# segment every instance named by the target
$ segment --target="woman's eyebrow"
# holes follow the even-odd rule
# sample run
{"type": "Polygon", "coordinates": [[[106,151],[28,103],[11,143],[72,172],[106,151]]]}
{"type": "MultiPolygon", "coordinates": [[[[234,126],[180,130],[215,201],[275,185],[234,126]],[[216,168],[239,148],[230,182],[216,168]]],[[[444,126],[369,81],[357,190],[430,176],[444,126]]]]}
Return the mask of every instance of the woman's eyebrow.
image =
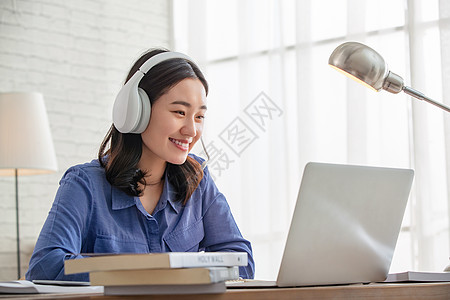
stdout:
{"type": "MultiPolygon", "coordinates": [[[[181,105],[185,106],[189,108],[192,106],[191,104],[185,101],[177,100],[178,101],[174,101],[169,104],[174,105],[181,105]]],[[[202,105],[201,107],[200,105],[200,109],[207,110],[207,106],[206,105],[202,105]]]]}

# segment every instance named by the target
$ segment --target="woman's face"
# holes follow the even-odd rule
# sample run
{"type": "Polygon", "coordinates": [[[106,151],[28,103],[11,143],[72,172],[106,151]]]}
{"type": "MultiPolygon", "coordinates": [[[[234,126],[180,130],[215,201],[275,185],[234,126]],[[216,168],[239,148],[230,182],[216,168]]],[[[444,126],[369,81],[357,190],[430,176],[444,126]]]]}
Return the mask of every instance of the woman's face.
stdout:
{"type": "Polygon", "coordinates": [[[204,118],[206,111],[206,94],[204,86],[199,79],[188,78],[181,81],[170,89],[152,104],[150,120],[146,130],[141,134],[143,143],[143,151],[141,159],[160,160],[174,164],[180,164],[184,163],[189,152],[201,136],[203,130],[204,118]]]}

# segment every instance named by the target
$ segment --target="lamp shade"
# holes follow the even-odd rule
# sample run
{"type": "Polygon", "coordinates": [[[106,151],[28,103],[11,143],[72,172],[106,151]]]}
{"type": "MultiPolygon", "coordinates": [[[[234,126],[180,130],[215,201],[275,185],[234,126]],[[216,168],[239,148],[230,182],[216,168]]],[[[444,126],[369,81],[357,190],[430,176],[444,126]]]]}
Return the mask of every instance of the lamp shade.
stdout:
{"type": "Polygon", "coordinates": [[[366,45],[356,42],[345,42],[337,47],[332,53],[328,61],[329,65],[353,79],[376,91],[383,89],[389,92],[397,94],[402,91],[413,97],[427,102],[438,107],[447,112],[450,112],[450,107],[436,101],[426,96],[422,93],[410,87],[404,85],[402,77],[390,71],[383,57],[373,49],[366,45]]]}
{"type": "Polygon", "coordinates": [[[30,175],[51,172],[57,170],[57,165],[55,152],[50,130],[48,119],[42,94],[38,93],[0,93],[0,176],[11,176],[15,174],[16,168],[19,175],[30,175]]]}
{"type": "Polygon", "coordinates": [[[382,56],[373,49],[363,44],[356,42],[347,42],[340,45],[334,50],[329,59],[329,65],[344,73],[354,79],[377,91],[384,89],[392,93],[400,93],[403,89],[403,79],[398,75],[388,70],[388,66],[382,56]]]}

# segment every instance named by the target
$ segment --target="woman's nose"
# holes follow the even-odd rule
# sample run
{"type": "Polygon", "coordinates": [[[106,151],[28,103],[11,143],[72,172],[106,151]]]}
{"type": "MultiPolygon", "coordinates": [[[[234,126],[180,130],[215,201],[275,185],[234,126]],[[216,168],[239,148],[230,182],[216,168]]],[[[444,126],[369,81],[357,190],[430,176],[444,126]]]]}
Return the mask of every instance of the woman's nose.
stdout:
{"type": "Polygon", "coordinates": [[[194,119],[186,118],[182,128],[181,127],[181,132],[184,136],[195,137],[197,133],[197,127],[194,119]]]}

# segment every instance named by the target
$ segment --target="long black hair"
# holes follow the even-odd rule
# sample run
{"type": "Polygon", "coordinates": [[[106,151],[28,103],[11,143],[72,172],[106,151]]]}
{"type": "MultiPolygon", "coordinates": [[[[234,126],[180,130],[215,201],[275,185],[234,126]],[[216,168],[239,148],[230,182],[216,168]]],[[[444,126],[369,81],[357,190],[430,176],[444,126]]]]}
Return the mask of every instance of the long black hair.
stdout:
{"type": "MultiPolygon", "coordinates": [[[[142,196],[142,189],[139,185],[145,186],[146,170],[140,170],[137,166],[142,154],[142,140],[140,134],[127,133],[125,134],[119,132],[113,124],[110,128],[101,145],[99,150],[98,157],[101,166],[105,168],[106,177],[110,184],[132,196],[142,196]]],[[[172,87],[184,79],[189,78],[195,78],[200,80],[208,95],[208,85],[204,76],[198,67],[192,62],[180,58],[176,58],[162,62],[150,69],[140,82],[139,87],[143,89],[147,94],[152,104],[172,87]]],[[[177,194],[176,200],[181,201],[185,204],[197,187],[203,176],[203,172],[200,164],[189,155],[183,164],[178,165],[167,163],[166,171],[168,180],[174,187],[177,194]]],[[[132,76],[148,59],[157,54],[169,51],[164,49],[154,49],[145,53],[135,62],[128,75],[125,82],[127,82],[132,76]]]]}

